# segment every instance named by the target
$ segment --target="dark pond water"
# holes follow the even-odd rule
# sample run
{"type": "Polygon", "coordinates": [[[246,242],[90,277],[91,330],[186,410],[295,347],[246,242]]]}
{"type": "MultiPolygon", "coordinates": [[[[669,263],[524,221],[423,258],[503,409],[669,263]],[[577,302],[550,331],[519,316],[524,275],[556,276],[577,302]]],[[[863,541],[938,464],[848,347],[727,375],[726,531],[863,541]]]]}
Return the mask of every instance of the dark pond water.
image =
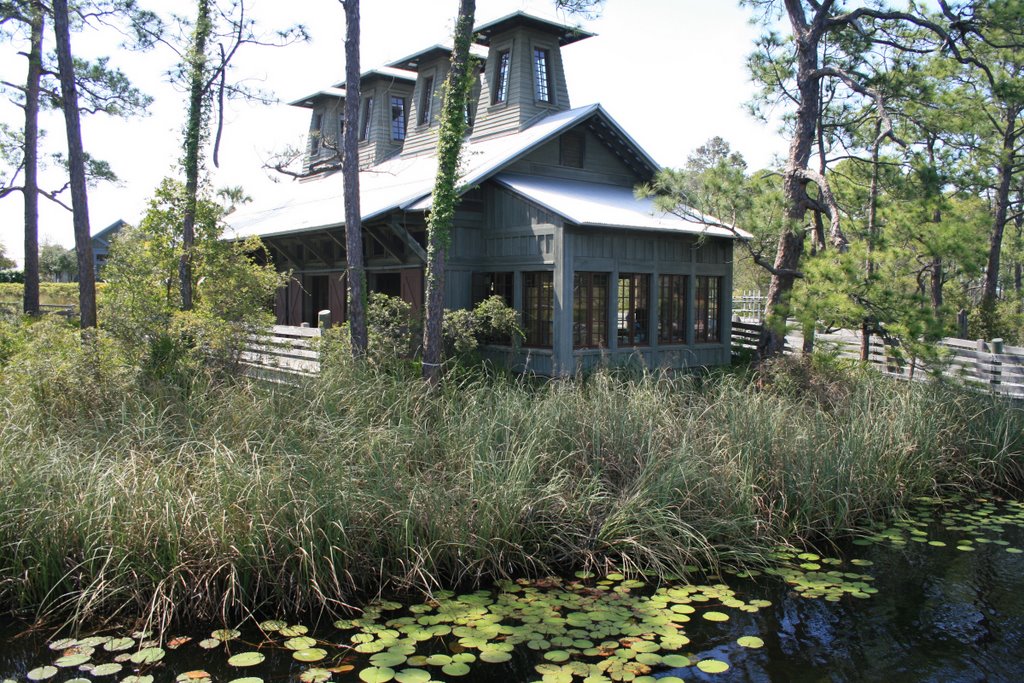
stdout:
{"type": "Polygon", "coordinates": [[[443,592],[426,604],[406,606],[386,602],[371,606],[361,619],[336,624],[252,623],[238,625],[238,635],[205,627],[190,634],[167,633],[161,641],[141,634],[105,632],[89,640],[53,645],[53,633],[28,633],[15,622],[0,626],[0,679],[128,683],[175,681],[310,681],[426,683],[430,681],[584,683],[631,680],[641,683],[691,681],[935,681],[1024,682],[1024,518],[1024,503],[963,500],[942,511],[926,500],[908,522],[872,532],[837,558],[796,551],[778,553],[778,566],[754,578],[729,575],[657,586],[619,575],[502,584],[497,591],[455,595],[443,592]]]}

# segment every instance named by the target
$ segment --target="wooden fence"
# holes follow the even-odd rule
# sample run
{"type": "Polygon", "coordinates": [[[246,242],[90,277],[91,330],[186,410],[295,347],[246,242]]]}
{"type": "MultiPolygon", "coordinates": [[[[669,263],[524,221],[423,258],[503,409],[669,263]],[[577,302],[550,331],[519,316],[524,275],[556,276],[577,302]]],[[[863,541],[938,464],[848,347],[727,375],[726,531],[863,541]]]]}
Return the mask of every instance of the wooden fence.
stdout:
{"type": "Polygon", "coordinates": [[[759,291],[755,290],[751,291],[734,292],[732,298],[732,314],[741,318],[744,323],[762,323],[764,319],[764,313],[767,297],[759,291]]]}
{"type": "Polygon", "coordinates": [[[255,377],[277,383],[289,383],[300,377],[314,376],[320,372],[320,360],[317,342],[321,335],[321,330],[317,328],[275,325],[264,334],[255,334],[250,336],[246,347],[241,354],[240,361],[246,374],[255,377]]]}
{"type": "MultiPolygon", "coordinates": [[[[899,352],[898,342],[887,342],[878,336],[871,336],[867,363],[886,375],[907,379],[923,379],[938,374],[958,380],[966,384],[1016,398],[1024,398],[1024,348],[1008,346],[998,339],[992,341],[945,338],[938,342],[939,360],[926,362],[899,352]]],[[[832,333],[815,335],[815,349],[828,351],[842,358],[861,360],[861,338],[859,334],[848,330],[840,330],[832,333]]],[[[754,352],[763,325],[733,320],[732,346],[734,355],[754,352]]],[[[784,354],[799,353],[803,346],[803,337],[798,331],[786,335],[784,354]]]]}

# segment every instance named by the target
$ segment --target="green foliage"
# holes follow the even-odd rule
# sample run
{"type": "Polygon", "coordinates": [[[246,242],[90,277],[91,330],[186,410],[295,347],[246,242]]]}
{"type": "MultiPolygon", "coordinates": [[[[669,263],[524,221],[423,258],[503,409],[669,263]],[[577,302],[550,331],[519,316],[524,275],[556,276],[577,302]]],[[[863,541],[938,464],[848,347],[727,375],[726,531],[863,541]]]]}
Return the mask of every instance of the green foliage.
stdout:
{"type": "Polygon", "coordinates": [[[421,332],[421,321],[413,315],[411,304],[398,297],[392,297],[379,293],[370,293],[367,309],[368,357],[378,365],[389,366],[414,357],[418,351],[421,332]]]}
{"type": "Polygon", "coordinates": [[[4,244],[0,241],[0,270],[7,270],[16,268],[16,264],[12,259],[7,256],[4,244]]]}
{"type": "Polygon", "coordinates": [[[77,255],[74,249],[67,249],[58,244],[45,241],[39,250],[39,271],[41,279],[47,279],[53,282],[67,282],[76,277],[78,273],[77,255]]]}
{"type": "Polygon", "coordinates": [[[20,284],[24,282],[24,272],[20,270],[4,269],[6,270],[0,270],[0,284],[20,284]]]}
{"type": "MultiPolygon", "coordinates": [[[[42,282],[40,286],[40,302],[44,304],[77,305],[78,301],[78,288],[76,283],[64,283],[42,282]]],[[[14,283],[6,283],[0,280],[0,301],[21,301],[23,297],[23,286],[20,279],[14,283]]],[[[105,286],[105,283],[97,283],[97,291],[101,292],[105,286]]]]}
{"type": "Polygon", "coordinates": [[[192,276],[196,295],[194,311],[184,313],[178,310],[178,265],[182,247],[179,231],[185,200],[182,185],[167,179],[159,187],[139,227],[125,227],[114,240],[104,272],[107,281],[102,300],[107,312],[102,324],[137,359],[159,376],[175,370],[177,364],[215,361],[219,367],[233,367],[250,330],[271,324],[269,305],[284,276],[275,272],[271,264],[261,265],[256,259],[262,252],[262,245],[256,237],[242,241],[222,241],[221,207],[208,199],[198,201],[192,276]]]}

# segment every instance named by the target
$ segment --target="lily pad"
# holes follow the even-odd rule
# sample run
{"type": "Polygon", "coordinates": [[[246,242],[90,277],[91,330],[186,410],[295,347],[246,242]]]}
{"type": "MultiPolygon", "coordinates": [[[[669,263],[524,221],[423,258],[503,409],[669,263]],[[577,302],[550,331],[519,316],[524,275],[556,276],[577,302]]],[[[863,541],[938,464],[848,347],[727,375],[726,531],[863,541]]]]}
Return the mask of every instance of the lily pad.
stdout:
{"type": "Polygon", "coordinates": [[[661,664],[673,668],[679,668],[686,667],[691,665],[691,660],[686,656],[677,654],[663,655],[661,664]]]}
{"type": "Polygon", "coordinates": [[[236,629],[220,629],[214,631],[210,634],[212,638],[223,642],[233,640],[241,636],[241,632],[236,629]]]}
{"type": "Polygon", "coordinates": [[[740,646],[752,649],[757,649],[764,646],[764,640],[756,636],[743,636],[737,639],[737,642],[740,646]]]}
{"type": "Polygon", "coordinates": [[[128,637],[123,637],[121,638],[114,638],[103,644],[103,649],[109,652],[116,652],[126,650],[134,646],[136,641],[132,638],[128,637]]]}
{"type": "Polygon", "coordinates": [[[53,666],[43,666],[30,670],[26,675],[27,678],[32,681],[40,681],[49,679],[56,675],[59,670],[53,666]]]}
{"type": "Polygon", "coordinates": [[[289,637],[303,636],[308,632],[308,627],[301,625],[292,625],[279,629],[280,636],[289,637]]]}
{"type": "Polygon", "coordinates": [[[293,652],[293,659],[302,662],[310,663],[323,660],[328,655],[327,651],[321,648],[306,648],[293,652]]]}
{"type": "Polygon", "coordinates": [[[153,683],[154,679],[153,675],[131,675],[122,679],[120,683],[153,683]]]}
{"type": "Polygon", "coordinates": [[[266,632],[276,632],[287,627],[287,623],[281,620],[272,619],[263,621],[259,625],[260,629],[266,632]]]}
{"type": "Polygon", "coordinates": [[[320,668],[310,668],[300,674],[299,678],[302,683],[322,683],[331,678],[331,673],[329,670],[320,668]]]}
{"type": "Polygon", "coordinates": [[[425,670],[414,668],[408,668],[397,672],[393,679],[398,683],[428,683],[431,679],[431,674],[425,670]]]}
{"type": "Polygon", "coordinates": [[[729,620],[729,616],[722,612],[714,611],[703,612],[702,617],[706,620],[714,622],[724,622],[729,620]]]}
{"type": "Polygon", "coordinates": [[[360,671],[359,678],[366,683],[386,683],[395,677],[395,671],[386,667],[369,667],[360,671]]]}
{"type": "Polygon", "coordinates": [[[156,647],[152,647],[141,650],[133,654],[130,658],[131,661],[136,664],[152,664],[164,658],[165,652],[162,648],[156,647]]]}
{"type": "Polygon", "coordinates": [[[231,680],[229,683],[264,683],[263,679],[259,677],[243,677],[231,680]]]}
{"type": "Polygon", "coordinates": [[[77,639],[71,638],[61,638],[48,644],[49,649],[54,650],[59,650],[61,651],[74,646],[78,644],[77,639]]]}
{"type": "Polygon", "coordinates": [[[316,640],[307,636],[299,636],[288,639],[284,643],[285,647],[292,650],[302,650],[314,647],[316,644],[316,640]]]}
{"type": "Polygon", "coordinates": [[[711,674],[722,673],[729,669],[729,665],[721,660],[713,659],[706,659],[698,662],[696,666],[703,672],[711,674]]]}
{"type": "Polygon", "coordinates": [[[60,657],[54,661],[54,665],[61,668],[65,668],[76,667],[90,660],[91,656],[90,654],[80,653],[76,653],[72,654],[66,655],[60,657]]]}
{"type": "Polygon", "coordinates": [[[454,662],[442,667],[442,671],[447,675],[455,677],[463,676],[469,673],[470,669],[469,665],[461,662],[454,662]]]}
{"type": "Polygon", "coordinates": [[[258,665],[265,660],[265,655],[260,652],[251,651],[236,654],[228,659],[228,664],[235,667],[246,667],[258,665]]]}
{"type": "Polygon", "coordinates": [[[213,649],[219,647],[222,643],[222,641],[212,638],[208,638],[202,640],[198,642],[199,647],[206,649],[213,649]]]}
{"type": "Polygon", "coordinates": [[[124,667],[118,663],[105,663],[107,664],[102,664],[95,667],[89,673],[94,676],[109,676],[120,672],[124,667]]]}
{"type": "Polygon", "coordinates": [[[192,670],[178,675],[175,679],[177,683],[210,683],[211,679],[210,673],[204,670],[192,670]]]}

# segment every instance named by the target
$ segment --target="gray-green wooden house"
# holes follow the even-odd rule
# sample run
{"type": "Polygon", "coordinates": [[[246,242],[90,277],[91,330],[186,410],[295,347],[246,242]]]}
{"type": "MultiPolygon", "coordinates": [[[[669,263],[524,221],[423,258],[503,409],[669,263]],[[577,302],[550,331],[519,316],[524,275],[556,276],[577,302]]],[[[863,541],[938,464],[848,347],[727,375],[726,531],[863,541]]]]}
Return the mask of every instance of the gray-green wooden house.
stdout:
{"type": "MultiPolygon", "coordinates": [[[[651,200],[634,198],[634,186],[651,178],[659,166],[598,104],[572,108],[562,63],[562,49],[592,34],[519,12],[476,27],[478,70],[474,101],[466,115],[472,125],[463,154],[464,192],[455,222],[445,284],[446,308],[468,308],[489,295],[500,295],[520,313],[526,337],[519,351],[494,347],[490,352],[519,369],[547,375],[567,375],[602,364],[641,363],[655,369],[717,365],[729,363],[733,242],[746,234],[656,211],[651,200]]],[[[423,303],[425,224],[436,167],[435,148],[441,92],[452,50],[436,44],[363,76],[360,109],[361,206],[369,289],[404,298],[418,311],[423,303]]],[[[344,213],[337,150],[343,119],[344,88],[341,83],[292,103],[313,110],[305,166],[311,177],[282,185],[280,195],[263,197],[228,218],[237,235],[260,235],[280,269],[294,273],[290,285],[279,292],[275,306],[279,325],[315,324],[318,310],[329,309],[338,322],[346,317],[344,213]]]]}

